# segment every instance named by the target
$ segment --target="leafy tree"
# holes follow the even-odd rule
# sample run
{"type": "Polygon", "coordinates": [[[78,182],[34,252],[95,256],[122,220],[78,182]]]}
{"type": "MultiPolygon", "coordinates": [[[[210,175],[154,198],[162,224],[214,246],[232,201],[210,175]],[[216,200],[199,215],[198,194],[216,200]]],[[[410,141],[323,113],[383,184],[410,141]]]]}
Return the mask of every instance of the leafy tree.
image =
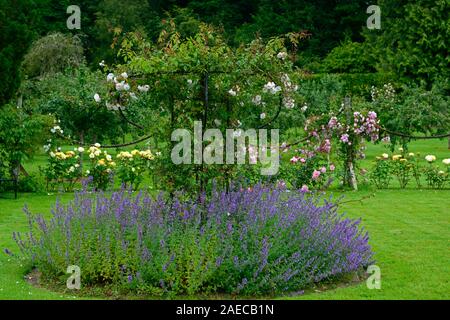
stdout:
{"type": "Polygon", "coordinates": [[[449,63],[448,44],[450,40],[449,20],[450,4],[447,0],[404,0],[400,1],[380,0],[379,4],[381,8],[381,30],[365,31],[366,42],[373,52],[374,58],[377,62],[377,69],[383,71],[392,71],[404,80],[412,79],[418,82],[425,81],[429,87],[439,77],[449,78],[449,63]]]}
{"type": "Polygon", "coordinates": [[[268,37],[295,31],[307,30],[311,35],[309,41],[302,43],[299,48],[309,54],[322,55],[328,52],[347,36],[353,40],[357,40],[361,39],[360,32],[365,23],[367,6],[366,1],[343,0],[323,1],[300,0],[286,1],[279,1],[259,0],[256,13],[252,17],[252,22],[237,26],[236,37],[237,41],[243,41],[247,42],[257,34],[263,37],[268,37]]]}
{"type": "MultiPolygon", "coordinates": [[[[442,134],[450,131],[450,112],[448,106],[450,102],[448,91],[448,79],[442,79],[441,81],[434,83],[429,91],[424,85],[420,86],[413,84],[408,86],[404,85],[396,93],[393,87],[389,83],[379,88],[374,87],[372,90],[372,107],[378,114],[382,125],[389,130],[406,134],[413,135],[420,133],[427,135],[442,134]]],[[[392,134],[390,138],[393,147],[398,142],[406,147],[406,143],[410,141],[409,137],[403,138],[392,134]]]]}
{"type": "Polygon", "coordinates": [[[156,44],[144,40],[136,33],[130,34],[123,42],[120,53],[127,59],[128,63],[119,67],[115,73],[118,78],[109,95],[109,105],[115,105],[117,110],[122,110],[149,133],[159,138],[159,149],[162,153],[161,162],[157,174],[161,176],[162,188],[176,189],[183,188],[203,190],[213,177],[224,177],[219,183],[225,183],[234,169],[229,166],[175,165],[170,156],[174,144],[171,140],[172,130],[183,128],[192,131],[195,121],[202,121],[203,128],[217,128],[225,137],[225,129],[233,128],[241,132],[249,128],[278,128],[282,129],[295,125],[301,125],[304,121],[304,116],[301,110],[304,101],[297,91],[298,76],[285,46],[293,35],[273,38],[266,42],[259,38],[246,45],[235,48],[228,45],[220,32],[216,28],[201,23],[199,32],[195,36],[185,38],[180,35],[173,22],[168,21],[156,44]],[[140,87],[137,100],[128,99],[130,92],[122,89],[122,81],[140,87]],[[125,70],[131,75],[129,79],[119,76],[125,70]],[[139,79],[134,83],[132,75],[136,75],[139,79]],[[125,107],[122,101],[130,101],[125,107]]]}
{"type": "Polygon", "coordinates": [[[32,1],[25,0],[21,1],[5,0],[1,0],[0,5],[0,68],[2,75],[2,81],[0,81],[0,106],[8,102],[14,95],[20,84],[20,71],[19,69],[21,60],[33,38],[34,32],[30,26],[33,15],[31,7],[32,1]]]}
{"type": "Polygon", "coordinates": [[[366,73],[375,71],[375,66],[367,52],[366,44],[355,42],[347,41],[336,47],[325,57],[321,66],[324,72],[337,73],[366,73]]]}
{"type": "Polygon", "coordinates": [[[158,15],[152,8],[147,1],[133,0],[126,1],[116,0],[102,0],[97,7],[96,18],[91,35],[95,43],[92,50],[93,60],[96,62],[103,60],[110,62],[118,62],[113,46],[121,41],[117,37],[117,35],[137,30],[155,36],[159,33],[159,29],[160,19],[158,15]]]}
{"type": "Polygon", "coordinates": [[[9,104],[3,107],[0,111],[0,150],[2,150],[2,157],[6,162],[11,174],[25,158],[30,158],[34,155],[38,148],[42,146],[45,139],[49,132],[51,121],[51,117],[37,114],[31,114],[27,113],[22,109],[9,104]]]}
{"type": "Polygon", "coordinates": [[[44,37],[34,42],[29,51],[24,58],[23,65],[25,74],[30,77],[35,77],[64,71],[67,67],[79,67],[84,61],[83,48],[80,39],[76,36],[66,35],[59,33],[55,33],[44,37]]]}
{"type": "Polygon", "coordinates": [[[71,136],[83,142],[97,142],[109,139],[113,140],[123,136],[125,129],[120,118],[112,113],[107,111],[104,101],[98,102],[94,101],[94,96],[97,92],[100,96],[105,96],[105,85],[106,81],[100,72],[92,72],[84,65],[74,69],[68,69],[63,73],[51,74],[42,78],[37,81],[29,81],[24,84],[22,91],[24,95],[24,99],[23,104],[25,109],[30,110],[44,114],[51,114],[60,122],[59,125],[64,131],[64,136],[71,136]]]}

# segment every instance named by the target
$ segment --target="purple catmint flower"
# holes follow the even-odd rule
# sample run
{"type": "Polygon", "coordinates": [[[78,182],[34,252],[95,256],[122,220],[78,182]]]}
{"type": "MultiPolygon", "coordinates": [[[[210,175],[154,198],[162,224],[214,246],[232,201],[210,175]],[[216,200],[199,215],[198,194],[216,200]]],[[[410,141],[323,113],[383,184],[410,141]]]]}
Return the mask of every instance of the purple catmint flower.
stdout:
{"type": "MultiPolygon", "coordinates": [[[[143,288],[161,288],[166,292],[178,294],[195,293],[202,294],[214,287],[217,292],[251,294],[255,292],[268,293],[300,290],[312,285],[314,281],[326,279],[358,270],[372,263],[373,254],[368,243],[368,235],[360,226],[360,221],[348,219],[338,213],[338,203],[310,193],[306,185],[299,190],[286,190],[286,186],[278,182],[273,185],[244,185],[232,182],[228,190],[215,189],[194,198],[184,193],[178,193],[170,197],[163,194],[153,197],[145,193],[134,194],[124,189],[107,195],[102,193],[88,194],[85,189],[75,194],[74,200],[65,205],[58,201],[49,219],[39,216],[34,216],[25,208],[31,230],[25,234],[12,233],[22,255],[38,266],[45,265],[49,276],[58,279],[59,271],[67,267],[69,261],[79,262],[82,270],[89,270],[88,285],[102,285],[106,280],[126,278],[130,283],[135,279],[144,284],[143,288]],[[112,267],[105,270],[104,263],[112,267]]],[[[318,177],[336,168],[331,167],[318,169],[318,177]]],[[[308,160],[310,155],[305,149],[300,153],[308,160]]]]}

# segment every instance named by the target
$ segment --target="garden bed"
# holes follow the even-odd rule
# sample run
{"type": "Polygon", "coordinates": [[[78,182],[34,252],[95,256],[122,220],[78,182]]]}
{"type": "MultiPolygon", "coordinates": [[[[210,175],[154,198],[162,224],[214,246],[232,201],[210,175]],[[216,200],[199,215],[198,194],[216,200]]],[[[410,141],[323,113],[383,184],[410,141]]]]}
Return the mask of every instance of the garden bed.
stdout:
{"type": "Polygon", "coordinates": [[[177,194],[172,198],[159,195],[156,199],[141,193],[134,195],[124,189],[107,197],[102,194],[91,195],[84,191],[76,194],[74,200],[65,207],[58,202],[52,212],[52,219],[46,220],[40,215],[32,215],[26,208],[31,228],[27,234],[13,234],[27,264],[36,268],[51,282],[64,284],[67,279],[66,268],[73,265],[79,267],[83,276],[83,286],[90,288],[113,288],[118,292],[134,293],[163,297],[211,295],[252,296],[273,296],[304,290],[324,281],[332,283],[356,272],[363,272],[373,261],[367,234],[359,226],[359,220],[351,220],[337,213],[337,205],[329,200],[300,191],[290,192],[277,186],[258,185],[253,188],[235,187],[227,192],[214,190],[193,200],[185,194],[177,194]]]}
{"type": "Polygon", "coordinates": [[[42,274],[38,269],[34,269],[24,276],[25,281],[36,289],[43,290],[49,290],[55,293],[65,295],[70,294],[82,299],[87,297],[95,299],[105,299],[114,300],[118,299],[131,300],[148,300],[173,298],[176,299],[198,299],[202,300],[207,299],[211,300],[236,299],[240,300],[253,299],[275,299],[284,297],[299,298],[305,295],[318,294],[333,290],[353,287],[363,283],[367,280],[368,274],[364,270],[347,275],[338,280],[314,284],[313,286],[279,296],[242,296],[219,294],[188,296],[167,297],[153,296],[146,294],[141,294],[126,292],[122,292],[111,286],[102,286],[82,288],[81,290],[71,290],[57,281],[45,280],[42,278],[42,274]]]}

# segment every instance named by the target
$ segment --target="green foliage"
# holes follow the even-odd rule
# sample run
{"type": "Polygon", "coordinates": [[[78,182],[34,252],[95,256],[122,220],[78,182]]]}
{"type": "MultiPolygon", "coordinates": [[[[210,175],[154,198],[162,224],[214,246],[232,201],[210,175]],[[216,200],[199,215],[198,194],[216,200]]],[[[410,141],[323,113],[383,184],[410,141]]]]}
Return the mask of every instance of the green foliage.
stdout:
{"type": "Polygon", "coordinates": [[[37,81],[29,81],[25,83],[22,90],[24,97],[24,108],[37,111],[43,114],[51,114],[60,122],[57,124],[63,128],[65,136],[71,136],[81,141],[94,142],[109,139],[113,140],[123,136],[126,131],[126,126],[122,121],[119,116],[107,111],[104,102],[98,103],[94,100],[94,96],[97,92],[100,96],[105,96],[106,88],[106,82],[100,72],[93,72],[83,65],[75,69],[69,69],[65,72],[47,76],[37,81]]]}
{"type": "Polygon", "coordinates": [[[236,33],[236,42],[248,42],[257,35],[264,37],[269,37],[290,32],[296,32],[304,30],[311,34],[310,40],[299,45],[299,49],[305,50],[310,55],[323,55],[328,52],[347,36],[354,40],[360,40],[359,32],[364,25],[366,17],[365,11],[367,7],[366,2],[361,0],[327,1],[298,0],[290,1],[277,1],[261,0],[259,1],[252,1],[246,5],[250,8],[246,12],[250,13],[242,25],[238,26],[236,33]]]}
{"type": "Polygon", "coordinates": [[[0,4],[0,68],[2,75],[2,80],[0,83],[0,107],[7,102],[14,96],[15,92],[19,86],[21,78],[19,69],[21,60],[32,40],[34,34],[29,24],[33,14],[26,14],[26,9],[31,6],[32,2],[27,0],[20,1],[2,0],[0,4]]]}
{"type": "Polygon", "coordinates": [[[353,97],[357,100],[363,101],[370,100],[372,87],[381,87],[385,84],[392,83],[396,85],[395,78],[392,74],[376,73],[318,73],[320,74],[302,75],[302,81],[298,91],[304,96],[308,106],[309,114],[317,114],[330,111],[335,111],[339,109],[345,96],[349,96],[353,97]]]}
{"type": "Polygon", "coordinates": [[[93,62],[99,63],[102,60],[113,62],[119,62],[116,55],[114,46],[121,41],[117,34],[126,33],[139,30],[145,34],[149,34],[152,39],[156,37],[160,29],[160,16],[152,8],[148,1],[133,0],[129,1],[113,0],[101,0],[96,7],[96,13],[95,22],[90,32],[90,36],[93,41],[93,45],[91,52],[93,62]]]}
{"type": "Polygon", "coordinates": [[[440,77],[449,78],[449,66],[450,59],[448,53],[449,31],[448,27],[449,21],[450,3],[446,0],[403,0],[399,1],[381,0],[377,3],[381,7],[382,17],[381,30],[365,31],[366,43],[371,49],[377,62],[377,70],[393,72],[400,78],[404,80],[411,79],[418,82],[425,81],[429,86],[440,77]]]}
{"type": "Polygon", "coordinates": [[[44,180],[42,176],[38,174],[30,174],[32,175],[25,176],[20,178],[18,182],[18,191],[20,192],[33,193],[37,193],[41,192],[45,190],[44,180]]]}
{"type": "Polygon", "coordinates": [[[32,115],[25,113],[23,109],[10,105],[5,105],[0,111],[0,149],[3,150],[3,160],[7,162],[10,171],[17,168],[17,165],[27,158],[32,157],[39,147],[41,147],[47,136],[51,121],[50,117],[41,115],[32,115]]]}
{"type": "Polygon", "coordinates": [[[410,163],[407,158],[401,158],[392,162],[392,172],[394,176],[396,176],[400,186],[400,188],[404,189],[407,185],[410,180],[411,176],[411,172],[413,171],[413,165],[415,164],[410,163]]]}
{"type": "Polygon", "coordinates": [[[82,175],[82,169],[80,165],[79,156],[73,151],[64,152],[58,151],[50,151],[47,165],[42,171],[45,177],[47,185],[47,190],[57,190],[56,186],[62,187],[63,190],[72,191],[75,183],[82,175]]]}
{"type": "MultiPolygon", "coordinates": [[[[390,83],[378,88],[372,88],[372,107],[377,113],[383,126],[392,131],[408,134],[422,133],[428,135],[443,133],[447,133],[450,129],[450,111],[448,107],[450,102],[448,94],[448,80],[444,79],[440,82],[435,82],[429,91],[425,87],[416,85],[408,86],[405,85],[399,89],[397,94],[395,89],[390,83]]],[[[409,140],[392,135],[390,138],[393,146],[397,143],[405,145],[409,140]]]]}
{"type": "MultiPolygon", "coordinates": [[[[136,85],[149,85],[149,91],[140,95],[137,100],[131,99],[126,107],[126,113],[149,132],[159,136],[158,144],[165,159],[158,162],[163,166],[157,171],[160,175],[161,188],[179,188],[184,187],[191,190],[206,188],[204,182],[225,172],[220,166],[182,165],[175,166],[170,159],[171,150],[174,145],[170,139],[173,129],[183,128],[192,131],[194,121],[203,121],[203,128],[218,128],[225,137],[225,129],[230,128],[242,130],[260,127],[286,129],[294,125],[302,125],[305,116],[301,110],[304,99],[297,91],[299,76],[294,70],[293,64],[285,46],[287,42],[300,41],[300,35],[291,34],[284,37],[276,37],[266,42],[258,38],[247,45],[231,48],[224,40],[221,33],[210,26],[201,23],[199,32],[194,37],[182,38],[173,21],[169,21],[165,26],[156,45],[146,41],[137,33],[129,34],[123,42],[119,54],[129,63],[117,67],[116,75],[124,71],[141,76],[136,85]],[[263,87],[272,81],[278,88],[272,91],[263,87]],[[207,80],[209,103],[205,103],[205,84],[207,80]]],[[[117,91],[108,95],[117,100],[117,91]]]]}
{"type": "Polygon", "coordinates": [[[278,178],[290,188],[299,189],[305,186],[312,189],[319,190],[327,189],[333,180],[333,177],[335,168],[332,166],[333,170],[330,170],[327,160],[319,156],[307,159],[305,163],[298,162],[294,164],[286,162],[282,163],[278,177],[278,178]],[[314,171],[325,167],[325,172],[321,172],[319,177],[316,179],[312,179],[314,171]]]}
{"type": "Polygon", "coordinates": [[[66,35],[59,33],[54,33],[39,39],[33,43],[28,53],[25,55],[23,63],[24,73],[31,78],[65,71],[68,68],[76,68],[81,66],[84,61],[83,49],[80,38],[76,36],[66,35]]]}
{"type": "Polygon", "coordinates": [[[338,75],[322,74],[321,75],[311,76],[307,76],[302,79],[299,86],[299,92],[304,98],[306,107],[305,112],[305,116],[312,116],[339,110],[345,94],[344,89],[345,82],[342,81],[338,75]]]}
{"type": "Polygon", "coordinates": [[[117,156],[117,164],[116,175],[120,180],[121,184],[126,187],[130,186],[133,190],[137,190],[143,179],[145,173],[151,169],[151,160],[154,160],[154,156],[150,150],[144,151],[140,151],[135,149],[130,152],[120,152],[117,156]]]}
{"type": "Polygon", "coordinates": [[[393,74],[385,73],[381,73],[347,73],[339,74],[339,79],[343,82],[344,86],[344,90],[346,95],[352,96],[366,100],[370,100],[371,93],[372,87],[380,87],[385,84],[390,83],[397,86],[397,82],[395,77],[393,74]]]}
{"type": "Polygon", "coordinates": [[[424,167],[424,173],[428,186],[428,187],[432,188],[441,189],[446,185],[449,180],[450,182],[450,168],[448,167],[446,171],[443,170],[430,162],[427,166],[424,167]]]}
{"type": "Polygon", "coordinates": [[[427,160],[427,164],[423,165],[424,161],[420,161],[420,153],[408,153],[402,148],[400,148],[400,154],[394,154],[391,158],[385,153],[381,156],[377,156],[375,163],[372,168],[370,174],[370,179],[378,189],[384,189],[389,188],[391,180],[395,177],[397,179],[399,187],[402,189],[406,188],[411,179],[415,180],[417,188],[422,188],[422,177],[424,177],[429,188],[438,189],[444,188],[450,179],[450,166],[443,161],[444,164],[444,168],[434,163],[436,159],[434,155],[429,155],[425,158],[434,157],[432,161],[427,160]]]}
{"type": "Polygon", "coordinates": [[[355,42],[347,41],[338,46],[333,48],[331,52],[324,58],[322,66],[324,72],[337,73],[367,73],[375,71],[375,67],[372,60],[366,51],[367,51],[366,44],[355,42]]]}

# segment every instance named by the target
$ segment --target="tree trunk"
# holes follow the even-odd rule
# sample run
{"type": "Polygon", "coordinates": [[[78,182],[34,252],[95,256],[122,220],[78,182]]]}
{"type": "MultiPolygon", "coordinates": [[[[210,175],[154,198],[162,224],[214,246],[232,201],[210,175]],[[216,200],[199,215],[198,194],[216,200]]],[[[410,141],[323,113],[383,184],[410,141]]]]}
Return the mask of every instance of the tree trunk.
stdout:
{"type": "Polygon", "coordinates": [[[349,180],[349,184],[352,189],[356,191],[358,190],[356,175],[354,171],[354,169],[353,162],[349,162],[348,164],[349,180]]]}
{"type": "MultiPolygon", "coordinates": [[[[353,144],[346,147],[346,151],[347,151],[345,167],[346,171],[344,184],[350,186],[354,191],[358,190],[356,175],[354,169],[354,148],[353,144]]],[[[352,128],[353,123],[352,114],[352,109],[351,98],[347,96],[344,100],[344,106],[346,114],[346,124],[352,128]]],[[[353,136],[352,132],[349,134],[353,136]]],[[[350,139],[351,141],[355,139],[350,139]]]]}

